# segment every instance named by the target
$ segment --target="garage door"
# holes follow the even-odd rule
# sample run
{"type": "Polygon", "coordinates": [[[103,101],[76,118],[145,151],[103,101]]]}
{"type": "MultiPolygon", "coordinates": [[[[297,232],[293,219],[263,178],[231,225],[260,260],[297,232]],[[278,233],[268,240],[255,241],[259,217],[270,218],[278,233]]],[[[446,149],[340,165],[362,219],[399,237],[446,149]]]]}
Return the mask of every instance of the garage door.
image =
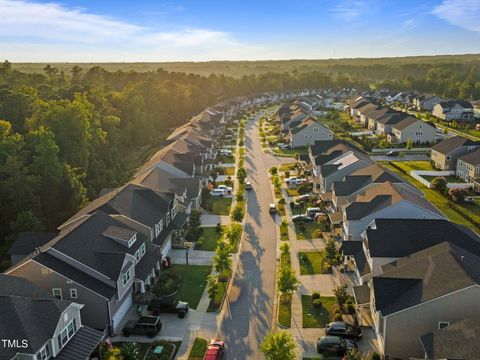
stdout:
{"type": "Polygon", "coordinates": [[[132,306],[132,295],[128,294],[121,305],[113,316],[113,320],[112,318],[114,332],[116,332],[118,326],[121,322],[124,317],[131,308],[132,306]]]}

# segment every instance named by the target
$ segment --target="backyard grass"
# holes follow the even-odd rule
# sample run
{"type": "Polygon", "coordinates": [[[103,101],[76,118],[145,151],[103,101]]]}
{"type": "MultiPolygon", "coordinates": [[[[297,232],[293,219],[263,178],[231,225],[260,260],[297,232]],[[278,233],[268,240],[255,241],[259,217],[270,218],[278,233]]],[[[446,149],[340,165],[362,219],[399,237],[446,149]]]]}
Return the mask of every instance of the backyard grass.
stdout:
{"type": "Polygon", "coordinates": [[[200,338],[196,337],[194,341],[192,348],[190,352],[188,360],[202,360],[208,344],[207,340],[200,338]]]}
{"type": "Polygon", "coordinates": [[[273,147],[271,148],[274,153],[280,156],[290,157],[294,157],[295,154],[303,155],[308,153],[308,149],[306,148],[286,149],[281,149],[277,147],[273,147]]]}
{"type": "MultiPolygon", "coordinates": [[[[173,342],[162,340],[151,343],[143,343],[137,342],[138,352],[138,359],[155,360],[169,360],[175,356],[179,349],[182,341],[173,342]],[[159,345],[164,347],[162,354],[157,355],[151,353],[152,349],[159,345]]],[[[122,349],[124,342],[114,342],[112,345],[116,348],[122,349]]]]}
{"type": "Polygon", "coordinates": [[[321,224],[313,222],[314,223],[295,223],[295,229],[297,236],[297,240],[314,239],[322,237],[321,232],[321,224]]]}
{"type": "Polygon", "coordinates": [[[235,163],[235,157],[233,155],[231,156],[222,155],[218,157],[218,161],[222,163],[229,164],[235,163]]]}
{"type": "MultiPolygon", "coordinates": [[[[202,232],[201,236],[204,240],[204,244],[201,246],[195,245],[195,249],[207,251],[215,251],[217,244],[218,240],[220,239],[222,235],[222,231],[218,231],[216,230],[216,226],[212,226],[214,227],[203,227],[201,228],[202,232]]],[[[221,226],[221,228],[223,231],[224,226],[221,226]]]]}
{"type": "Polygon", "coordinates": [[[324,251],[319,252],[298,252],[300,267],[300,275],[308,275],[321,274],[325,272],[322,266],[322,263],[326,255],[324,251]]]}
{"type": "Polygon", "coordinates": [[[333,312],[333,308],[336,303],[335,297],[321,297],[322,306],[319,308],[315,308],[312,304],[312,297],[309,295],[302,295],[302,318],[303,328],[323,328],[329,323],[333,320],[334,316],[333,312]]]}
{"type": "Polygon", "coordinates": [[[397,162],[394,162],[395,164],[396,165],[404,170],[410,175],[410,171],[415,170],[429,171],[433,171],[437,170],[433,167],[429,161],[401,161],[397,162]]]}
{"type": "Polygon", "coordinates": [[[182,284],[179,290],[178,295],[179,300],[185,301],[189,303],[190,308],[196,309],[200,300],[207,283],[207,276],[212,272],[212,266],[208,265],[190,265],[190,266],[174,264],[168,271],[174,272],[180,275],[182,279],[182,284]]]}
{"type": "Polygon", "coordinates": [[[291,188],[287,187],[286,190],[287,194],[291,197],[296,197],[300,195],[297,189],[298,188],[291,188]]]}
{"type": "Polygon", "coordinates": [[[279,171],[283,172],[287,171],[291,171],[295,170],[296,163],[289,163],[288,164],[284,164],[279,166],[278,169],[279,171]]]}
{"type": "Polygon", "coordinates": [[[217,215],[229,215],[232,202],[232,198],[218,197],[217,198],[211,197],[206,197],[202,202],[202,207],[207,210],[212,214],[217,215]]]}
{"type": "MultiPolygon", "coordinates": [[[[433,189],[428,188],[410,176],[402,173],[396,168],[387,163],[382,163],[385,167],[394,172],[409,182],[423,192],[427,200],[429,201],[445,215],[449,220],[466,226],[477,232],[480,232],[480,228],[463,217],[452,209],[448,204],[453,204],[463,211],[475,221],[480,223],[480,205],[476,203],[472,204],[455,204],[437,191],[433,189]]],[[[419,167],[418,163],[426,163],[424,162],[393,162],[407,172],[407,168],[419,167]],[[407,165],[403,163],[409,163],[407,165]]],[[[417,171],[421,169],[413,169],[417,171]]]]}
{"type": "Polygon", "coordinates": [[[291,311],[292,295],[290,294],[282,294],[280,297],[279,303],[278,318],[278,322],[281,326],[290,328],[291,322],[291,311]]]}

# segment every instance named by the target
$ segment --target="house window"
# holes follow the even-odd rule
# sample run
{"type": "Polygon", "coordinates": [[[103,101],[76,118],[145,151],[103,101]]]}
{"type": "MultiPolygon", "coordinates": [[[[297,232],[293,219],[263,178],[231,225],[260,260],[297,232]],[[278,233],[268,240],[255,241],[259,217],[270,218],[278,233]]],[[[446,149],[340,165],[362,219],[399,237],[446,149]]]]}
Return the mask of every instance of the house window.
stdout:
{"type": "Polygon", "coordinates": [[[130,273],[130,269],[129,269],[123,274],[122,281],[123,286],[124,286],[129,282],[131,277],[130,273]]]}
{"type": "Polygon", "coordinates": [[[136,233],[128,242],[128,247],[130,247],[135,243],[136,239],[136,233]]]}
{"type": "Polygon", "coordinates": [[[76,319],[73,319],[60,333],[57,338],[58,342],[59,349],[60,349],[72,338],[76,331],[76,319]]]}
{"type": "Polygon", "coordinates": [[[166,216],[166,225],[168,225],[170,221],[170,213],[167,213],[166,216]]]}
{"type": "Polygon", "coordinates": [[[59,288],[53,288],[52,291],[53,296],[60,300],[62,300],[62,290],[59,288]]]}
{"type": "Polygon", "coordinates": [[[70,291],[70,296],[71,298],[75,298],[76,300],[77,296],[77,289],[75,288],[71,288],[70,291]]]}
{"type": "Polygon", "coordinates": [[[143,243],[140,248],[140,253],[142,257],[145,253],[146,251],[146,248],[145,243],[143,243]]]}
{"type": "Polygon", "coordinates": [[[49,358],[50,356],[50,350],[48,342],[45,346],[40,349],[37,355],[37,359],[40,360],[45,360],[49,358]]]}
{"type": "Polygon", "coordinates": [[[449,322],[443,321],[439,321],[438,324],[438,329],[441,329],[446,327],[449,326],[449,322]]]}

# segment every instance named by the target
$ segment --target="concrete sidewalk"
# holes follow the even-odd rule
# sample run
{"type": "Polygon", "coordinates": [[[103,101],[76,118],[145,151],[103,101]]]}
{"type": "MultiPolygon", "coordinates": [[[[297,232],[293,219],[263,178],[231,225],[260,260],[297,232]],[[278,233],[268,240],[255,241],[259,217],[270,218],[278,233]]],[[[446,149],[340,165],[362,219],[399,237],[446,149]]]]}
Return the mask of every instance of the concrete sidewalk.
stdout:
{"type": "Polygon", "coordinates": [[[219,223],[222,225],[228,225],[232,222],[230,216],[226,215],[217,215],[205,214],[201,214],[201,223],[200,227],[208,227],[215,226],[219,223]]]}

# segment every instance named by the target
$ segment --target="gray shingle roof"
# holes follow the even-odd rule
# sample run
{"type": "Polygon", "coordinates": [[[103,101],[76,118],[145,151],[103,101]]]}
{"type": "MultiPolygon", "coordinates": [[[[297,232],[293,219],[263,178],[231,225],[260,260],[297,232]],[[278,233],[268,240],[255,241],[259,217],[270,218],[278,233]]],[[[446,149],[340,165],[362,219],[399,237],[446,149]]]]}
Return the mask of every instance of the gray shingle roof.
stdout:
{"type": "Polygon", "coordinates": [[[57,360],[86,360],[90,359],[90,355],[98,345],[104,337],[104,333],[88,327],[84,326],[79,329],[75,335],[64,347],[61,351],[55,358],[57,360]]]}
{"type": "Polygon", "coordinates": [[[421,336],[421,342],[428,359],[476,359],[480,353],[480,344],[478,340],[480,337],[480,317],[477,316],[462,320],[449,325],[449,326],[434,331],[425,335],[421,336]]]}
{"type": "Polygon", "coordinates": [[[443,154],[447,154],[463,146],[471,146],[476,145],[480,146],[480,142],[476,142],[466,138],[459,136],[456,136],[449,138],[433,146],[431,149],[443,154]]]}
{"type": "Polygon", "coordinates": [[[392,126],[394,128],[398,130],[402,130],[415,123],[418,121],[423,121],[418,119],[417,118],[412,116],[409,116],[402,119],[402,120],[392,126]]]}
{"type": "Polygon", "coordinates": [[[460,156],[458,159],[463,161],[464,162],[474,166],[480,165],[480,147],[478,148],[473,150],[469,152],[464,155],[460,156]]]}
{"type": "Polygon", "coordinates": [[[24,233],[19,234],[14,242],[11,246],[7,253],[11,255],[26,255],[30,254],[37,248],[42,246],[49,241],[54,238],[57,234],[53,233],[24,233]]]}
{"type": "Polygon", "coordinates": [[[458,246],[464,248],[477,255],[480,256],[480,238],[468,229],[464,227],[445,220],[417,219],[375,219],[375,229],[367,228],[366,232],[370,257],[401,258],[445,241],[449,241],[458,246]]]}
{"type": "Polygon", "coordinates": [[[479,257],[449,242],[443,242],[386,265],[382,266],[382,275],[372,279],[376,308],[381,311],[384,316],[439,297],[478,284],[480,280],[479,257]]]}
{"type": "Polygon", "coordinates": [[[23,278],[4,274],[0,274],[0,296],[14,296],[36,298],[50,298],[51,295],[42,289],[39,288],[35,285],[29,281],[23,278]]]}

